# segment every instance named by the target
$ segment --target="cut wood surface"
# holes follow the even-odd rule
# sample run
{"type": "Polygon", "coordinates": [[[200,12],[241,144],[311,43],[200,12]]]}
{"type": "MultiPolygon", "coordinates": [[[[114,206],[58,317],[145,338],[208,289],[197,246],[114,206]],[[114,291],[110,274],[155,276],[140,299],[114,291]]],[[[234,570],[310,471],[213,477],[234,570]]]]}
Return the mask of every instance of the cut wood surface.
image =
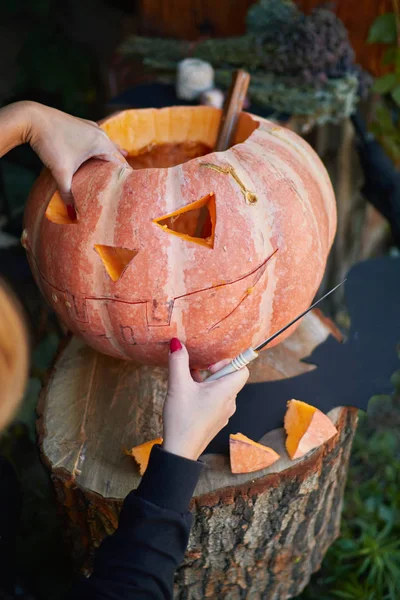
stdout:
{"type": "MultiPolygon", "coordinates": [[[[228,457],[208,454],[202,458],[205,466],[192,502],[194,522],[186,557],[176,576],[176,598],[199,600],[213,596],[229,600],[243,598],[281,600],[298,595],[318,567],[327,549],[339,533],[340,511],[350,449],[356,421],[356,411],[337,408],[329,414],[338,429],[338,435],[302,459],[290,461],[285,449],[285,436],[282,429],[269,432],[259,441],[279,453],[281,458],[267,469],[248,474],[232,475],[228,457]]],[[[166,369],[141,366],[98,354],[73,337],[61,351],[51,373],[39,407],[38,431],[43,458],[50,470],[65,528],[76,566],[89,568],[94,550],[105,536],[115,530],[123,499],[140,481],[137,464],[122,451],[162,435],[162,411],[167,385],[166,369]]],[[[264,379],[285,377],[285,363],[291,363],[291,372],[304,367],[302,359],[335,328],[318,311],[305,318],[296,332],[279,347],[263,353],[264,379]]],[[[256,380],[262,381],[260,366],[256,380]]]]}

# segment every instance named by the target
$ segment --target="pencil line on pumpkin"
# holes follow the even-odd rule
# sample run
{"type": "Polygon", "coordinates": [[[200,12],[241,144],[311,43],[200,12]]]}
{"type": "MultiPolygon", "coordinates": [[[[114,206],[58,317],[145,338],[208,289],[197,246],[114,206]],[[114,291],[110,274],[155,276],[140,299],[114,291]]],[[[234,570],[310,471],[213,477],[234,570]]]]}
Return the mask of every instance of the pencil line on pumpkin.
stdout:
{"type": "Polygon", "coordinates": [[[194,294],[206,291],[212,289],[225,287],[236,283],[252,275],[263,268],[273,257],[277,252],[278,248],[273,251],[273,252],[263,263],[254,269],[250,272],[235,280],[219,284],[219,285],[209,287],[182,295],[175,298],[176,300],[180,298],[187,297],[194,294]]]}
{"type": "Polygon", "coordinates": [[[244,300],[250,295],[246,292],[241,299],[237,305],[226,315],[222,318],[216,323],[211,326],[211,327],[206,331],[209,332],[217,328],[224,321],[234,313],[241,305],[244,301],[244,300]]]}
{"type": "MultiPolygon", "coordinates": [[[[239,279],[223,283],[217,286],[212,286],[191,292],[174,298],[175,300],[213,289],[216,287],[225,287],[236,283],[250,276],[263,268],[274,255],[278,252],[279,248],[276,248],[270,256],[259,266],[239,279]]],[[[139,300],[132,302],[111,296],[84,296],[85,301],[97,300],[95,301],[114,301],[123,304],[132,305],[147,304],[147,299],[139,300]]],[[[32,255],[39,273],[44,282],[48,285],[55,291],[62,295],[66,294],[66,290],[57,287],[49,281],[47,279],[41,271],[38,265],[36,257],[32,255]]]]}

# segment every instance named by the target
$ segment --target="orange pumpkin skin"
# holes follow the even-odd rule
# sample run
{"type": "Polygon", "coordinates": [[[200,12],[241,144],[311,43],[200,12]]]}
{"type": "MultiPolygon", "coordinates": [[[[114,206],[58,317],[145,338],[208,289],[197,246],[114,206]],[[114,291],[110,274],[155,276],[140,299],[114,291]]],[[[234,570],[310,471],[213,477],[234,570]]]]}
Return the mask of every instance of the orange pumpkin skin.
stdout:
{"type": "MultiPolygon", "coordinates": [[[[336,204],[329,177],[320,159],[307,143],[292,132],[265,120],[242,112],[234,146],[225,152],[208,154],[168,168],[133,168],[95,160],[86,162],[75,175],[72,186],[78,217],[74,224],[53,222],[57,207],[55,183],[46,169],[35,183],[27,203],[23,241],[35,279],[47,300],[69,329],[99,351],[123,359],[132,359],[145,364],[166,365],[169,339],[176,336],[188,346],[192,366],[202,368],[220,359],[233,356],[269,336],[309,306],[320,284],[336,228],[336,204]],[[208,201],[213,230],[206,240],[172,232],[159,219],[204,198],[208,201]],[[113,254],[109,267],[121,271],[117,281],[112,280],[101,256],[102,247],[113,254]],[[124,262],[129,249],[133,258],[124,262]]],[[[102,123],[103,129],[133,157],[150,149],[195,142],[205,148],[212,148],[217,134],[221,111],[207,107],[133,110],[117,114],[102,123]]]]}

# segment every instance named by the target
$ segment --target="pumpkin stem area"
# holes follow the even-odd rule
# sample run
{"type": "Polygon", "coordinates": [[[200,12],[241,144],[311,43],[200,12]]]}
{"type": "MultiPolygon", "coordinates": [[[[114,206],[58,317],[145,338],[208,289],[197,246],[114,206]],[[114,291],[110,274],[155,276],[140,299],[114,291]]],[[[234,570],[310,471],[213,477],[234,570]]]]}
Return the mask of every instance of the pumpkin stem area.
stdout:
{"type": "Polygon", "coordinates": [[[213,249],[216,218],[215,193],[211,193],[202,198],[172,213],[153,220],[153,222],[166,232],[177,236],[184,240],[190,241],[213,249]]]}
{"type": "Polygon", "coordinates": [[[109,276],[112,280],[114,282],[118,281],[132,260],[134,259],[138,252],[137,250],[133,250],[105,245],[95,245],[94,249],[99,255],[109,276]]]}

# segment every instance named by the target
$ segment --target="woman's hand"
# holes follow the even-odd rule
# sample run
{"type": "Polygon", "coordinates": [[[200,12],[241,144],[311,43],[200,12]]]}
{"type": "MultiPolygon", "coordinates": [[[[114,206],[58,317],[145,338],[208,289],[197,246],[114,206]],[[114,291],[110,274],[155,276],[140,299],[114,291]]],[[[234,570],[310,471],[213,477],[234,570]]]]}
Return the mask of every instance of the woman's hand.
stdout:
{"type": "Polygon", "coordinates": [[[71,191],[72,177],[84,161],[94,157],[119,164],[126,164],[124,157],[127,153],[116,146],[100,128],[96,123],[71,116],[55,109],[31,101],[24,101],[11,104],[0,109],[0,157],[16,146],[25,143],[29,143],[45,165],[49,168],[56,182],[61,195],[67,205],[74,205],[74,200],[71,191]]]}
{"type": "Polygon", "coordinates": [[[72,179],[74,174],[85,161],[94,157],[120,165],[126,164],[124,156],[128,153],[116,146],[100,128],[96,123],[71,116],[55,109],[33,102],[25,101],[11,104],[0,109],[0,157],[19,144],[29,143],[45,165],[51,171],[64,202],[68,205],[74,204],[71,188],[72,179]]]}
{"type": "Polygon", "coordinates": [[[85,161],[94,157],[119,164],[124,164],[126,153],[115,145],[108,137],[104,131],[94,122],[74,117],[52,108],[32,102],[27,102],[29,118],[24,141],[28,142],[41,159],[45,166],[49,168],[57,184],[60,194],[66,204],[74,204],[71,188],[72,178],[74,174],[85,161]]]}
{"type": "MultiPolygon", "coordinates": [[[[178,340],[174,339],[171,343],[171,351],[169,359],[169,383],[167,397],[164,408],[164,449],[170,452],[196,461],[213,438],[226,425],[236,409],[236,396],[245,384],[250,372],[245,368],[212,382],[201,382],[199,375],[195,374],[193,379],[189,369],[189,358],[187,350],[178,340]]],[[[213,373],[217,371],[230,361],[226,360],[215,364],[209,369],[213,373]]]]}

